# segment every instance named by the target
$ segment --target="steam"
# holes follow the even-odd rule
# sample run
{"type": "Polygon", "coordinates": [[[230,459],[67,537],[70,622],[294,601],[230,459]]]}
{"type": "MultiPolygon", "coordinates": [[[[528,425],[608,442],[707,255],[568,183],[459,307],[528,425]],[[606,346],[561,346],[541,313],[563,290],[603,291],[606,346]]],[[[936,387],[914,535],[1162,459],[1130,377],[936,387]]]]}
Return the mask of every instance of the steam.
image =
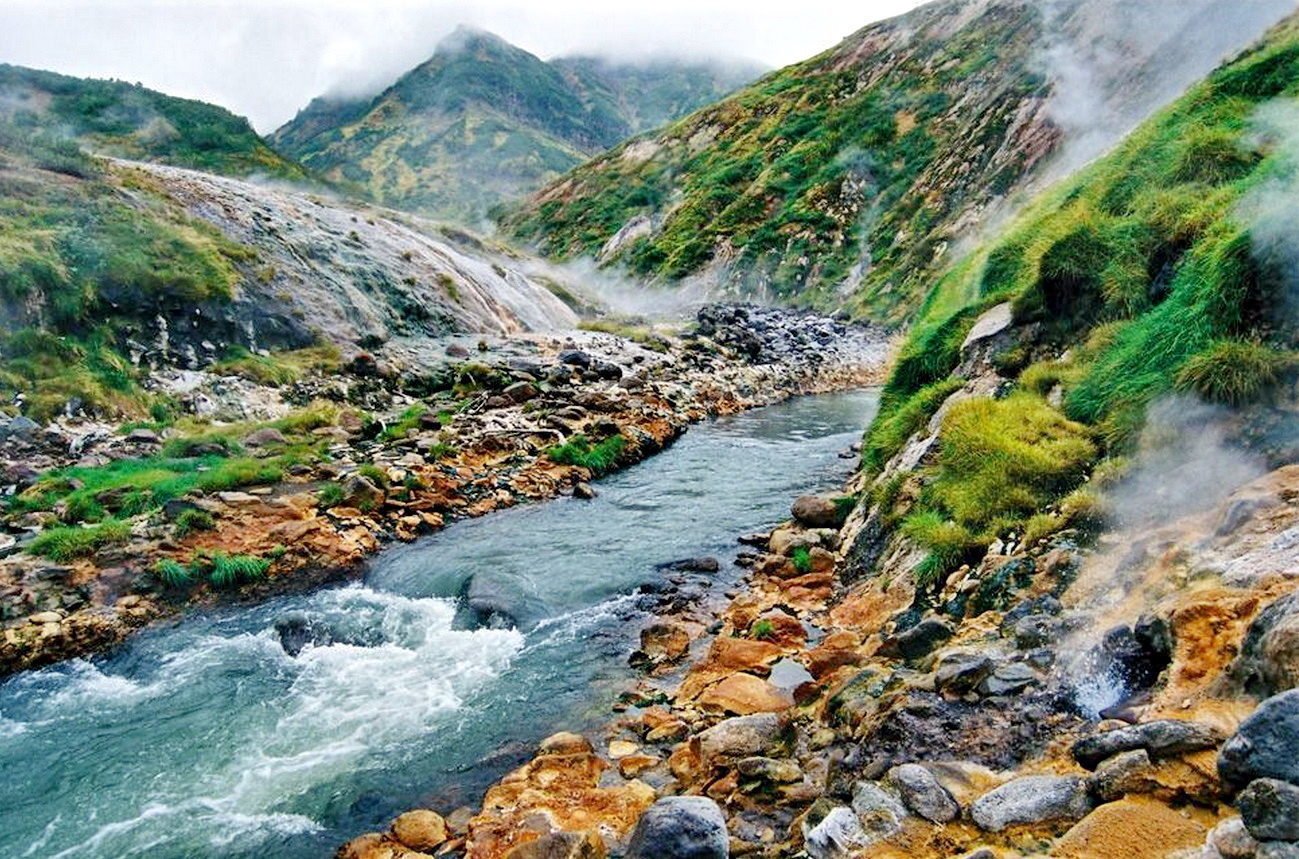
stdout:
{"type": "Polygon", "coordinates": [[[1267,178],[1248,192],[1237,205],[1235,216],[1249,228],[1255,258],[1266,270],[1281,276],[1284,289],[1280,299],[1284,306],[1279,309],[1287,320],[1294,320],[1299,309],[1299,221],[1296,217],[1294,203],[1299,197],[1299,103],[1292,100],[1278,100],[1261,105],[1252,117],[1251,132],[1245,143],[1250,148],[1267,154],[1269,158],[1267,178]]]}
{"type": "Polygon", "coordinates": [[[1228,58],[1260,37],[1266,29],[1296,8],[1296,0],[1177,0],[1043,0],[1042,6],[1048,37],[1039,57],[1040,67],[1054,86],[1048,115],[1066,134],[1065,144],[1048,172],[1056,179],[1102,154],[1151,113],[1171,101],[1228,58]]]}

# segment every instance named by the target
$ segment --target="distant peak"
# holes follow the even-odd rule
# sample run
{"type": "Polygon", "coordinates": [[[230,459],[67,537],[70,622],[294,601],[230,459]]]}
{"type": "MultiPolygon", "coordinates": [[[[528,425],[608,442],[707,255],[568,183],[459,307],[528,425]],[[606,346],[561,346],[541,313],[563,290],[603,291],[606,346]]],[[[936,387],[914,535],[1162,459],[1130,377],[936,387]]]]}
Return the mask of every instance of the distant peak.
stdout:
{"type": "Polygon", "coordinates": [[[480,47],[513,47],[506,40],[491,32],[472,25],[460,24],[437,44],[435,54],[452,53],[480,47]]]}

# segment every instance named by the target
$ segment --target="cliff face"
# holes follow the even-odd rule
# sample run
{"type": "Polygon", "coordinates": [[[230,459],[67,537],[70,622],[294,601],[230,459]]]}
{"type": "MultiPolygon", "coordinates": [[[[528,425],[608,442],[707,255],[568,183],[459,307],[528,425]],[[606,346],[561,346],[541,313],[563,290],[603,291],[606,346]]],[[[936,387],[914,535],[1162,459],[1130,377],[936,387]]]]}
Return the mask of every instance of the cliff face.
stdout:
{"type": "Polygon", "coordinates": [[[863,29],[817,58],[783,69],[657,133],[627,143],[561,177],[503,220],[507,230],[556,257],[590,256],[648,277],[671,281],[698,278],[736,292],[847,308],[880,320],[902,320],[915,311],[932,277],[959,256],[952,244],[975,235],[1004,198],[1034,182],[1063,150],[1062,170],[1103,151],[1136,123],[1279,18],[1292,4],[1270,1],[1227,10],[1207,0],[1188,4],[1055,2],[1044,4],[1000,0],[950,0],[863,29]]]}

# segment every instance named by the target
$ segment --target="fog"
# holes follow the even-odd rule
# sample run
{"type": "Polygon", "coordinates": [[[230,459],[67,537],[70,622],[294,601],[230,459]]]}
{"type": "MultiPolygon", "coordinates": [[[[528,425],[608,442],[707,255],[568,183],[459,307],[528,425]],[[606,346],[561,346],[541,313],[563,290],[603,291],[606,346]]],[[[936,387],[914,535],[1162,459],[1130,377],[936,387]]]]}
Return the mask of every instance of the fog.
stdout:
{"type": "Polygon", "coordinates": [[[775,68],[817,53],[864,25],[919,5],[918,0],[868,0],[855,4],[818,0],[799,3],[741,0],[662,0],[654,4],[621,4],[598,0],[446,2],[311,0],[5,0],[0,5],[0,60],[74,75],[119,78],[173,94],[214,102],[247,116],[261,133],[273,131],[316,95],[374,93],[429,56],[438,42],[462,23],[489,30],[544,58],[582,52],[636,60],[665,55],[692,58],[743,59],[775,68]]]}

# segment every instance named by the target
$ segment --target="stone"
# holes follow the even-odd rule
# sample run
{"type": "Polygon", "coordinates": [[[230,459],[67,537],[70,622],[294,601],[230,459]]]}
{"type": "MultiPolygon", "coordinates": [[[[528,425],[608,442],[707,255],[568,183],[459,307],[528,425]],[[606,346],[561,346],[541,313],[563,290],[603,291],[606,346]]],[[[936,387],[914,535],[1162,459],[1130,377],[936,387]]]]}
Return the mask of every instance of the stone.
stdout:
{"type": "Polygon", "coordinates": [[[548,833],[537,839],[520,844],[505,852],[503,859],[604,859],[606,852],[603,841],[593,832],[561,832],[548,833]]]}
{"type": "Polygon", "coordinates": [[[645,754],[630,754],[617,760],[619,772],[624,778],[634,778],[660,763],[660,759],[654,756],[645,754]]]}
{"type": "Polygon", "coordinates": [[[787,759],[776,759],[765,757],[748,757],[736,762],[735,768],[743,777],[779,784],[787,784],[801,781],[803,777],[803,772],[795,761],[787,759]]]}
{"type": "Polygon", "coordinates": [[[991,308],[980,316],[961,345],[961,353],[965,352],[975,345],[996,336],[1009,328],[1013,322],[1013,303],[1005,302],[991,308]]]}
{"type": "Polygon", "coordinates": [[[591,355],[585,351],[574,349],[569,349],[560,352],[558,356],[559,361],[563,364],[581,369],[589,368],[593,360],[591,355]]]}
{"type": "Polygon", "coordinates": [[[1250,625],[1241,645],[1241,652],[1232,667],[1232,675],[1246,692],[1264,698],[1299,686],[1299,593],[1293,593],[1276,601],[1259,613],[1250,625]]]}
{"type": "Polygon", "coordinates": [[[406,851],[391,842],[381,834],[375,833],[369,833],[353,839],[342,846],[335,855],[335,859],[399,859],[406,851]]]}
{"type": "Polygon", "coordinates": [[[1269,778],[1261,778],[1253,781],[1238,796],[1236,804],[1247,829],[1253,837],[1261,841],[1299,841],[1299,786],[1287,782],[1269,778]]]}
{"type": "Polygon", "coordinates": [[[140,444],[161,444],[161,439],[155,431],[145,428],[137,428],[132,430],[126,435],[125,440],[127,443],[140,444]]]}
{"type": "Polygon", "coordinates": [[[900,799],[874,782],[861,781],[854,785],[852,799],[852,808],[864,830],[875,839],[887,838],[901,830],[902,822],[907,816],[907,810],[900,799]]]}
{"type": "Polygon", "coordinates": [[[550,736],[543,740],[539,747],[538,756],[588,754],[594,751],[590,741],[581,735],[570,732],[560,732],[550,736]]]}
{"type": "Polygon", "coordinates": [[[1092,810],[1092,802],[1088,792],[1086,779],[1075,776],[1055,776],[1037,775],[1017,778],[983,795],[971,805],[971,817],[981,829],[998,833],[1011,825],[1080,820],[1092,810]]]}
{"type": "Polygon", "coordinates": [[[848,859],[855,851],[868,846],[872,842],[855,813],[847,807],[839,806],[832,809],[813,827],[807,828],[805,823],[804,840],[804,850],[813,859],[848,859]]]}
{"type": "Polygon", "coordinates": [[[974,690],[996,668],[993,660],[983,654],[959,653],[948,653],[940,658],[935,674],[935,686],[938,691],[957,696],[964,695],[974,690]]]}
{"type": "Polygon", "coordinates": [[[794,701],[789,694],[762,679],[746,673],[735,673],[708,689],[698,698],[699,705],[704,708],[724,711],[738,715],[746,715],[763,712],[779,712],[793,706],[794,701]]]}
{"type": "Polygon", "coordinates": [[[1166,805],[1147,798],[1134,798],[1102,805],[1075,825],[1053,845],[1049,855],[1063,859],[1114,859],[1145,856],[1167,856],[1203,845],[1207,832],[1206,827],[1194,818],[1166,805]]]}
{"type": "Polygon", "coordinates": [[[1294,751],[1299,748],[1299,688],[1269,698],[1241,723],[1235,735],[1224,744],[1219,754],[1218,763],[1219,775],[1228,786],[1238,789],[1244,787],[1256,778],[1273,778],[1299,784],[1299,756],[1294,751]]]}
{"type": "Polygon", "coordinates": [[[1176,756],[1217,747],[1223,740],[1222,734],[1213,726],[1187,720],[1166,719],[1126,726],[1085,737],[1076,742],[1072,749],[1073,757],[1087,769],[1095,769],[1100,762],[1121,752],[1144,749],[1152,759],[1176,756]]]}
{"type": "Polygon", "coordinates": [[[514,404],[521,404],[537,397],[539,393],[536,387],[530,383],[525,381],[520,381],[506,387],[502,392],[502,396],[514,404]]]}
{"type": "Polygon", "coordinates": [[[690,640],[688,632],[679,624],[666,622],[652,624],[640,632],[640,652],[650,664],[673,663],[683,658],[689,652],[690,640]]]}
{"type": "Polygon", "coordinates": [[[584,481],[578,481],[573,488],[573,496],[580,500],[592,500],[598,496],[597,491],[588,483],[584,481]]]}
{"type": "Polygon", "coordinates": [[[951,638],[954,633],[953,627],[947,622],[934,618],[928,618],[906,630],[885,638],[878,651],[880,656],[900,658],[909,661],[917,660],[929,654],[935,647],[951,638]]]}
{"type": "Polygon", "coordinates": [[[60,623],[63,619],[63,615],[56,611],[43,611],[32,614],[28,617],[28,621],[33,624],[42,625],[52,623],[60,623]]]}
{"type": "Polygon", "coordinates": [[[904,764],[892,768],[888,774],[888,780],[899,794],[903,802],[911,812],[933,823],[947,823],[959,817],[961,810],[960,806],[929,770],[918,764],[904,764]]]}
{"type": "Polygon", "coordinates": [[[676,796],[659,799],[640,818],[629,840],[626,855],[627,859],[728,859],[730,851],[726,823],[720,808],[711,798],[693,796],[676,796]]]}
{"type": "Polygon", "coordinates": [[[1039,678],[1036,672],[1029,666],[1023,663],[1012,663],[997,667],[993,673],[983,679],[978,688],[979,693],[986,696],[995,696],[1016,694],[1039,682],[1039,678]]]}
{"type": "Polygon", "coordinates": [[[343,484],[344,504],[349,507],[354,507],[358,509],[372,508],[383,502],[383,491],[375,483],[365,476],[358,473],[348,476],[343,484]]]}
{"type": "Polygon", "coordinates": [[[1249,833],[1240,817],[1234,817],[1221,822],[1206,837],[1206,846],[1212,847],[1224,859],[1252,859],[1257,851],[1259,844],[1249,833]]]}
{"type": "Polygon", "coordinates": [[[798,523],[811,528],[839,528],[846,517],[833,498],[819,495],[805,495],[797,498],[791,506],[791,514],[798,523]]]}
{"type": "Polygon", "coordinates": [[[448,830],[444,819],[434,811],[423,809],[416,809],[401,814],[392,822],[392,832],[397,841],[415,851],[426,852],[436,848],[448,839],[448,830]]]}
{"type": "Polygon", "coordinates": [[[1299,845],[1293,842],[1277,841],[1261,842],[1254,855],[1254,859],[1299,859],[1299,845]]]}
{"type": "Polygon", "coordinates": [[[776,713],[764,713],[726,719],[698,734],[700,750],[705,760],[712,761],[722,758],[737,758],[768,755],[786,744],[788,737],[788,722],[776,713]]]}
{"type": "Polygon", "coordinates": [[[609,757],[616,760],[634,754],[640,749],[636,744],[625,740],[614,740],[609,743],[608,752],[609,757]]]}
{"type": "Polygon", "coordinates": [[[1152,763],[1149,755],[1143,748],[1115,754],[1099,764],[1091,780],[1092,790],[1103,801],[1113,801],[1127,794],[1148,792],[1157,784],[1150,778],[1152,763]]]}
{"type": "Polygon", "coordinates": [[[287,444],[287,439],[280,431],[272,427],[263,427],[244,437],[243,442],[247,447],[260,448],[287,444]]]}

